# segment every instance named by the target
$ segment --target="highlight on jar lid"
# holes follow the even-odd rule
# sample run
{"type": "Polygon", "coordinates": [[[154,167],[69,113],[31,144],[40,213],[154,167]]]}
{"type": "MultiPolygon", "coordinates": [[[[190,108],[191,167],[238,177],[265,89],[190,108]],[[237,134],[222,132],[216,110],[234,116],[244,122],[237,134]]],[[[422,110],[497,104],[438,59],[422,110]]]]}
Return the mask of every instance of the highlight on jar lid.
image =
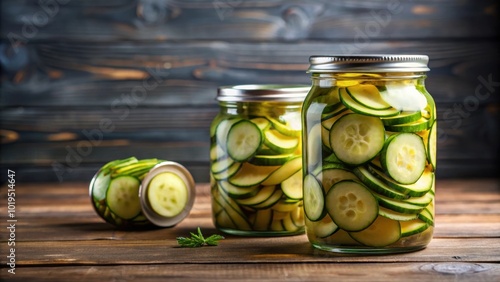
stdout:
{"type": "Polygon", "coordinates": [[[311,56],[309,59],[310,65],[308,72],[320,73],[343,72],[410,72],[424,72],[429,71],[428,64],[429,58],[425,55],[398,55],[371,54],[367,55],[353,55],[345,56],[341,55],[323,56],[311,56]]]}
{"type": "Polygon", "coordinates": [[[194,203],[195,195],[195,183],[192,176],[184,166],[174,162],[166,161],[155,166],[146,176],[143,180],[139,192],[139,196],[142,209],[145,216],[155,225],[163,227],[172,227],[187,217],[194,203]]]}
{"type": "Polygon", "coordinates": [[[310,85],[291,85],[269,84],[249,84],[247,85],[221,86],[218,90],[217,100],[227,102],[258,102],[265,101],[288,102],[303,102],[310,89],[310,85]]]}

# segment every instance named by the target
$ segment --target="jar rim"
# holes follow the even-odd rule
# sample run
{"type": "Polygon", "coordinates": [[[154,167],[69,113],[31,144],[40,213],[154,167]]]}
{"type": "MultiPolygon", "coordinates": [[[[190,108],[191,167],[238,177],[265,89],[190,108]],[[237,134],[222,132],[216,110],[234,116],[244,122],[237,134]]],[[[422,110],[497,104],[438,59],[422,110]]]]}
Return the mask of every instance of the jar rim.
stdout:
{"type": "Polygon", "coordinates": [[[309,91],[311,86],[298,84],[246,84],[242,85],[238,85],[222,86],[218,88],[217,97],[217,101],[228,102],[262,102],[266,101],[275,102],[303,102],[309,91]]]}
{"type": "Polygon", "coordinates": [[[426,55],[409,55],[387,54],[365,54],[361,55],[329,55],[325,56],[321,55],[314,55],[309,57],[310,66],[307,72],[312,73],[350,72],[374,72],[378,73],[383,72],[425,72],[429,71],[428,65],[429,57],[426,55]]]}

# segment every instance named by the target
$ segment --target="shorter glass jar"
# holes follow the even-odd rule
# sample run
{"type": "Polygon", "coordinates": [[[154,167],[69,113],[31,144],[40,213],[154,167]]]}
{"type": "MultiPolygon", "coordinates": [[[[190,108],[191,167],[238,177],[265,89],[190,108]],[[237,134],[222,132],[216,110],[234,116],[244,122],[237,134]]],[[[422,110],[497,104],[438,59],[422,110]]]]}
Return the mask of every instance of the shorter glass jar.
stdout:
{"type": "Polygon", "coordinates": [[[210,133],[211,138],[210,159],[210,167],[213,222],[218,229],[229,234],[263,236],[275,236],[299,234],[304,232],[304,221],[302,203],[302,180],[301,111],[302,103],[311,86],[300,85],[240,85],[219,88],[217,97],[220,107],[220,111],[211,124],[210,133]]]}
{"type": "Polygon", "coordinates": [[[432,238],[434,222],[434,184],[436,164],[436,110],[434,100],[425,88],[424,81],[426,76],[428,57],[417,55],[362,55],[358,56],[311,56],[309,71],[312,75],[312,88],[304,102],[303,115],[304,204],[307,237],[313,246],[323,250],[345,253],[393,253],[417,250],[426,247],[432,238]]]}

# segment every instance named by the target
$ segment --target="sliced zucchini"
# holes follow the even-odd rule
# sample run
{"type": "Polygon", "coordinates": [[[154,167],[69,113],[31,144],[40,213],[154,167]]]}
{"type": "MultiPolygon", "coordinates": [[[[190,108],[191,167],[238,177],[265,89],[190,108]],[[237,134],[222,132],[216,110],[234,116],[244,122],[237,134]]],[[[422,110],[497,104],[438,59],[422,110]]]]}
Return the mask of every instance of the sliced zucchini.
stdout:
{"type": "Polygon", "coordinates": [[[415,220],[400,222],[401,226],[401,237],[405,237],[420,233],[426,230],[429,226],[427,223],[419,219],[413,219],[415,220]]]}
{"type": "Polygon", "coordinates": [[[153,177],[148,186],[147,191],[147,199],[155,212],[165,217],[173,217],[181,213],[185,208],[188,201],[188,189],[184,181],[177,174],[170,172],[163,172],[153,177]]]}
{"type": "Polygon", "coordinates": [[[328,237],[335,233],[339,228],[333,221],[329,215],[325,215],[320,221],[314,222],[307,220],[306,221],[306,226],[307,230],[316,236],[320,238],[323,238],[328,237]]]}
{"type": "Polygon", "coordinates": [[[397,125],[410,123],[415,122],[421,119],[422,117],[421,111],[416,111],[412,112],[402,112],[398,115],[393,117],[380,118],[385,126],[397,125]]]}
{"type": "Polygon", "coordinates": [[[258,191],[259,186],[258,185],[249,187],[238,187],[233,185],[226,181],[219,181],[218,184],[227,194],[230,197],[234,199],[242,199],[249,198],[254,196],[258,193],[259,189],[258,191]]]}
{"type": "Polygon", "coordinates": [[[426,97],[416,89],[416,86],[412,84],[391,84],[387,83],[384,87],[379,87],[380,94],[384,100],[394,108],[401,111],[420,111],[426,107],[427,103],[426,97]]]}
{"type": "Polygon", "coordinates": [[[223,192],[221,193],[220,193],[223,203],[220,203],[231,219],[239,230],[250,230],[252,229],[249,222],[247,217],[236,202],[223,192]]]}
{"type": "Polygon", "coordinates": [[[216,180],[226,180],[230,177],[234,175],[235,173],[239,171],[239,170],[242,165],[243,164],[239,162],[235,162],[229,167],[227,169],[217,173],[212,173],[211,171],[211,176],[216,180]]]}
{"type": "Polygon", "coordinates": [[[227,120],[223,120],[217,125],[215,137],[216,139],[216,143],[222,147],[225,151],[227,149],[226,146],[228,132],[233,124],[241,120],[242,119],[225,119],[227,120]]]}
{"type": "Polygon", "coordinates": [[[427,143],[427,151],[426,149],[428,159],[430,164],[431,164],[434,171],[436,169],[437,155],[436,142],[437,144],[437,121],[434,121],[431,126],[429,132],[427,143]]]}
{"type": "Polygon", "coordinates": [[[426,155],[424,145],[421,137],[415,134],[409,133],[401,133],[389,137],[384,146],[380,155],[380,160],[384,169],[390,177],[399,183],[404,184],[413,184],[419,179],[424,171],[426,162],[426,155]]]}
{"type": "Polygon", "coordinates": [[[424,207],[406,202],[402,200],[398,200],[387,197],[384,196],[376,193],[373,194],[376,198],[380,206],[382,206],[394,211],[402,213],[413,214],[417,214],[421,212],[424,208],[424,207]]]}
{"type": "Polygon", "coordinates": [[[398,191],[390,187],[378,178],[369,172],[365,167],[359,166],[353,170],[354,174],[368,187],[375,192],[388,197],[395,199],[405,199],[409,197],[405,194],[398,191]]]}
{"type": "Polygon", "coordinates": [[[228,214],[224,208],[222,211],[217,214],[215,218],[215,222],[216,226],[222,228],[237,229],[237,227],[236,225],[233,221],[228,214]]]}
{"type": "Polygon", "coordinates": [[[210,149],[210,159],[212,162],[221,159],[226,156],[226,154],[225,152],[219,144],[213,144],[210,149]]]}
{"type": "Polygon", "coordinates": [[[303,198],[303,191],[302,187],[303,171],[299,170],[290,177],[285,180],[281,183],[281,188],[283,192],[286,197],[291,199],[300,200],[303,198]]]}
{"type": "Polygon", "coordinates": [[[396,190],[400,191],[402,193],[412,197],[419,197],[424,195],[431,190],[434,180],[434,173],[429,170],[425,170],[420,177],[415,183],[406,185],[398,183],[381,171],[382,168],[378,168],[373,166],[369,166],[369,170],[375,175],[383,181],[389,186],[396,190]]]}
{"type": "Polygon", "coordinates": [[[260,209],[266,209],[271,207],[278,203],[282,196],[283,196],[283,192],[279,189],[275,189],[274,193],[267,199],[263,202],[252,206],[253,208],[260,209]]]}
{"type": "Polygon", "coordinates": [[[408,199],[405,199],[405,202],[420,206],[424,207],[424,208],[428,206],[434,199],[434,195],[430,194],[432,193],[428,193],[424,195],[419,197],[412,197],[408,199]]]}
{"type": "Polygon", "coordinates": [[[383,100],[376,86],[369,84],[363,85],[365,84],[359,84],[354,86],[350,86],[346,88],[351,97],[357,102],[369,108],[377,110],[383,110],[391,108],[390,104],[383,100]]]}
{"type": "Polygon", "coordinates": [[[229,178],[229,182],[235,186],[244,187],[248,187],[260,184],[266,179],[275,171],[284,166],[259,166],[253,165],[247,162],[244,162],[239,169],[234,175],[229,178]]]}
{"type": "Polygon", "coordinates": [[[418,218],[423,221],[427,223],[428,225],[433,226],[434,226],[434,217],[432,212],[427,208],[425,208],[422,212],[418,214],[418,218]]]}
{"type": "Polygon", "coordinates": [[[236,162],[231,158],[227,157],[220,159],[213,162],[212,161],[211,168],[211,172],[215,174],[219,173],[226,170],[232,165],[236,162]]]}
{"type": "Polygon", "coordinates": [[[418,132],[429,129],[429,120],[423,117],[415,121],[409,123],[392,125],[387,125],[385,126],[386,130],[394,132],[402,132],[413,133],[418,132]]]}
{"type": "Polygon", "coordinates": [[[108,188],[106,194],[106,201],[108,206],[112,213],[119,217],[123,219],[131,219],[137,216],[141,211],[141,206],[139,196],[139,192],[140,182],[137,178],[130,176],[120,176],[116,178],[111,180],[108,188]]]}
{"type": "Polygon", "coordinates": [[[296,226],[291,216],[291,213],[288,213],[286,217],[282,219],[282,224],[285,230],[285,231],[294,232],[298,231],[304,227],[302,226],[296,226]]]}
{"type": "Polygon", "coordinates": [[[261,186],[257,194],[254,196],[250,198],[242,199],[237,199],[235,200],[238,204],[248,206],[254,206],[262,203],[269,199],[274,193],[276,189],[276,186],[261,186]]]}
{"type": "Polygon", "coordinates": [[[306,161],[307,167],[315,167],[319,162],[321,158],[322,154],[322,128],[320,122],[319,124],[314,125],[311,129],[307,135],[307,151],[305,155],[306,157],[306,161]]]}
{"type": "Polygon", "coordinates": [[[227,141],[226,145],[227,151],[229,155],[233,159],[241,162],[245,161],[254,156],[261,145],[262,141],[262,133],[258,127],[253,123],[247,120],[240,120],[232,125],[227,135],[227,141]]]}
{"type": "Polygon", "coordinates": [[[291,153],[295,151],[299,143],[299,139],[296,137],[287,136],[274,129],[264,131],[265,140],[264,138],[264,144],[274,151],[279,152],[284,154],[291,153]]]}
{"type": "Polygon", "coordinates": [[[334,184],[343,180],[358,180],[358,178],[350,171],[344,167],[341,166],[325,165],[322,170],[316,177],[321,183],[326,194],[334,184]]]}
{"type": "Polygon", "coordinates": [[[378,216],[374,222],[367,228],[359,232],[349,232],[349,235],[355,240],[366,246],[375,247],[384,247],[392,244],[398,241],[402,237],[400,223],[401,222],[394,220],[382,216],[378,216]]]}
{"type": "Polygon", "coordinates": [[[325,200],[324,193],[321,185],[313,175],[309,174],[304,177],[303,188],[304,193],[303,197],[305,214],[308,219],[312,221],[319,221],[324,217],[325,213],[325,207],[324,209],[325,200]]]}
{"type": "Polygon", "coordinates": [[[92,194],[92,195],[95,201],[101,201],[105,199],[106,197],[106,193],[111,179],[110,175],[107,170],[101,170],[98,172],[98,176],[93,179],[91,184],[92,190],[91,188],[92,194]]]}
{"type": "Polygon", "coordinates": [[[345,88],[341,88],[339,92],[342,103],[348,108],[354,112],[365,115],[377,117],[387,117],[394,116],[398,115],[400,111],[394,108],[391,108],[379,110],[370,108],[363,105],[354,100],[347,92],[345,88]]]}
{"type": "Polygon", "coordinates": [[[273,211],[270,209],[261,209],[263,210],[258,210],[255,214],[255,219],[252,226],[254,230],[259,231],[266,231],[269,229],[272,219],[272,215],[273,211]]]}
{"type": "Polygon", "coordinates": [[[388,209],[382,206],[379,206],[379,215],[386,217],[393,220],[402,221],[407,221],[415,219],[419,217],[419,214],[410,214],[397,212],[390,209],[388,209]]]}
{"type": "Polygon", "coordinates": [[[333,185],[326,196],[326,210],[336,224],[345,231],[359,231],[368,227],[377,218],[378,212],[378,204],[376,199],[370,191],[366,187],[361,184],[351,180],[343,180],[333,185]]]}
{"type": "Polygon", "coordinates": [[[273,118],[270,118],[271,123],[274,129],[275,129],[280,133],[286,136],[295,137],[300,137],[301,135],[301,123],[300,114],[296,113],[298,114],[295,116],[288,117],[289,121],[288,120],[286,125],[277,120],[273,118]]]}
{"type": "Polygon", "coordinates": [[[256,117],[258,118],[253,118],[249,120],[254,123],[254,124],[258,126],[258,127],[262,132],[268,129],[271,125],[271,123],[267,118],[263,117],[256,117]]]}
{"type": "Polygon", "coordinates": [[[290,177],[302,168],[302,159],[301,157],[297,157],[287,162],[271,173],[268,178],[265,179],[262,183],[262,185],[276,185],[281,183],[290,177]]]}
{"type": "Polygon", "coordinates": [[[297,156],[294,154],[282,154],[278,155],[256,155],[251,158],[251,159],[247,161],[255,165],[264,166],[277,166],[285,164],[288,161],[297,156]]]}
{"type": "Polygon", "coordinates": [[[375,157],[384,146],[385,132],[383,125],[379,118],[371,117],[358,114],[347,114],[339,119],[332,127],[330,134],[330,144],[336,156],[343,162],[352,165],[359,165],[369,161],[375,157]]]}

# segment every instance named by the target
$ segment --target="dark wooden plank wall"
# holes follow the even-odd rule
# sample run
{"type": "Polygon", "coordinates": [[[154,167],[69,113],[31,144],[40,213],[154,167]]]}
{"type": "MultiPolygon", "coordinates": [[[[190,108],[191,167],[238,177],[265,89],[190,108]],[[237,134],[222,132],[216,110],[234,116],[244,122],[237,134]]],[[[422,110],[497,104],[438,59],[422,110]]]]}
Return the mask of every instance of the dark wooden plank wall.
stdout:
{"type": "Polygon", "coordinates": [[[439,177],[496,176],[499,160],[499,111],[500,95],[498,20],[499,6],[496,0],[473,1],[469,0],[415,1],[401,0],[353,1],[277,1],[213,0],[187,1],[148,0],[129,1],[119,0],[102,1],[91,0],[1,0],[0,62],[1,66],[1,167],[17,170],[17,178],[28,181],[87,180],[105,161],[134,155],[140,158],[157,157],[181,162],[192,171],[197,181],[208,181],[208,127],[218,108],[215,98],[217,85],[256,83],[310,83],[306,71],[309,56],[314,54],[395,53],[420,53],[429,55],[431,71],[427,80],[428,89],[437,101],[440,136],[438,143],[439,177]]]}

